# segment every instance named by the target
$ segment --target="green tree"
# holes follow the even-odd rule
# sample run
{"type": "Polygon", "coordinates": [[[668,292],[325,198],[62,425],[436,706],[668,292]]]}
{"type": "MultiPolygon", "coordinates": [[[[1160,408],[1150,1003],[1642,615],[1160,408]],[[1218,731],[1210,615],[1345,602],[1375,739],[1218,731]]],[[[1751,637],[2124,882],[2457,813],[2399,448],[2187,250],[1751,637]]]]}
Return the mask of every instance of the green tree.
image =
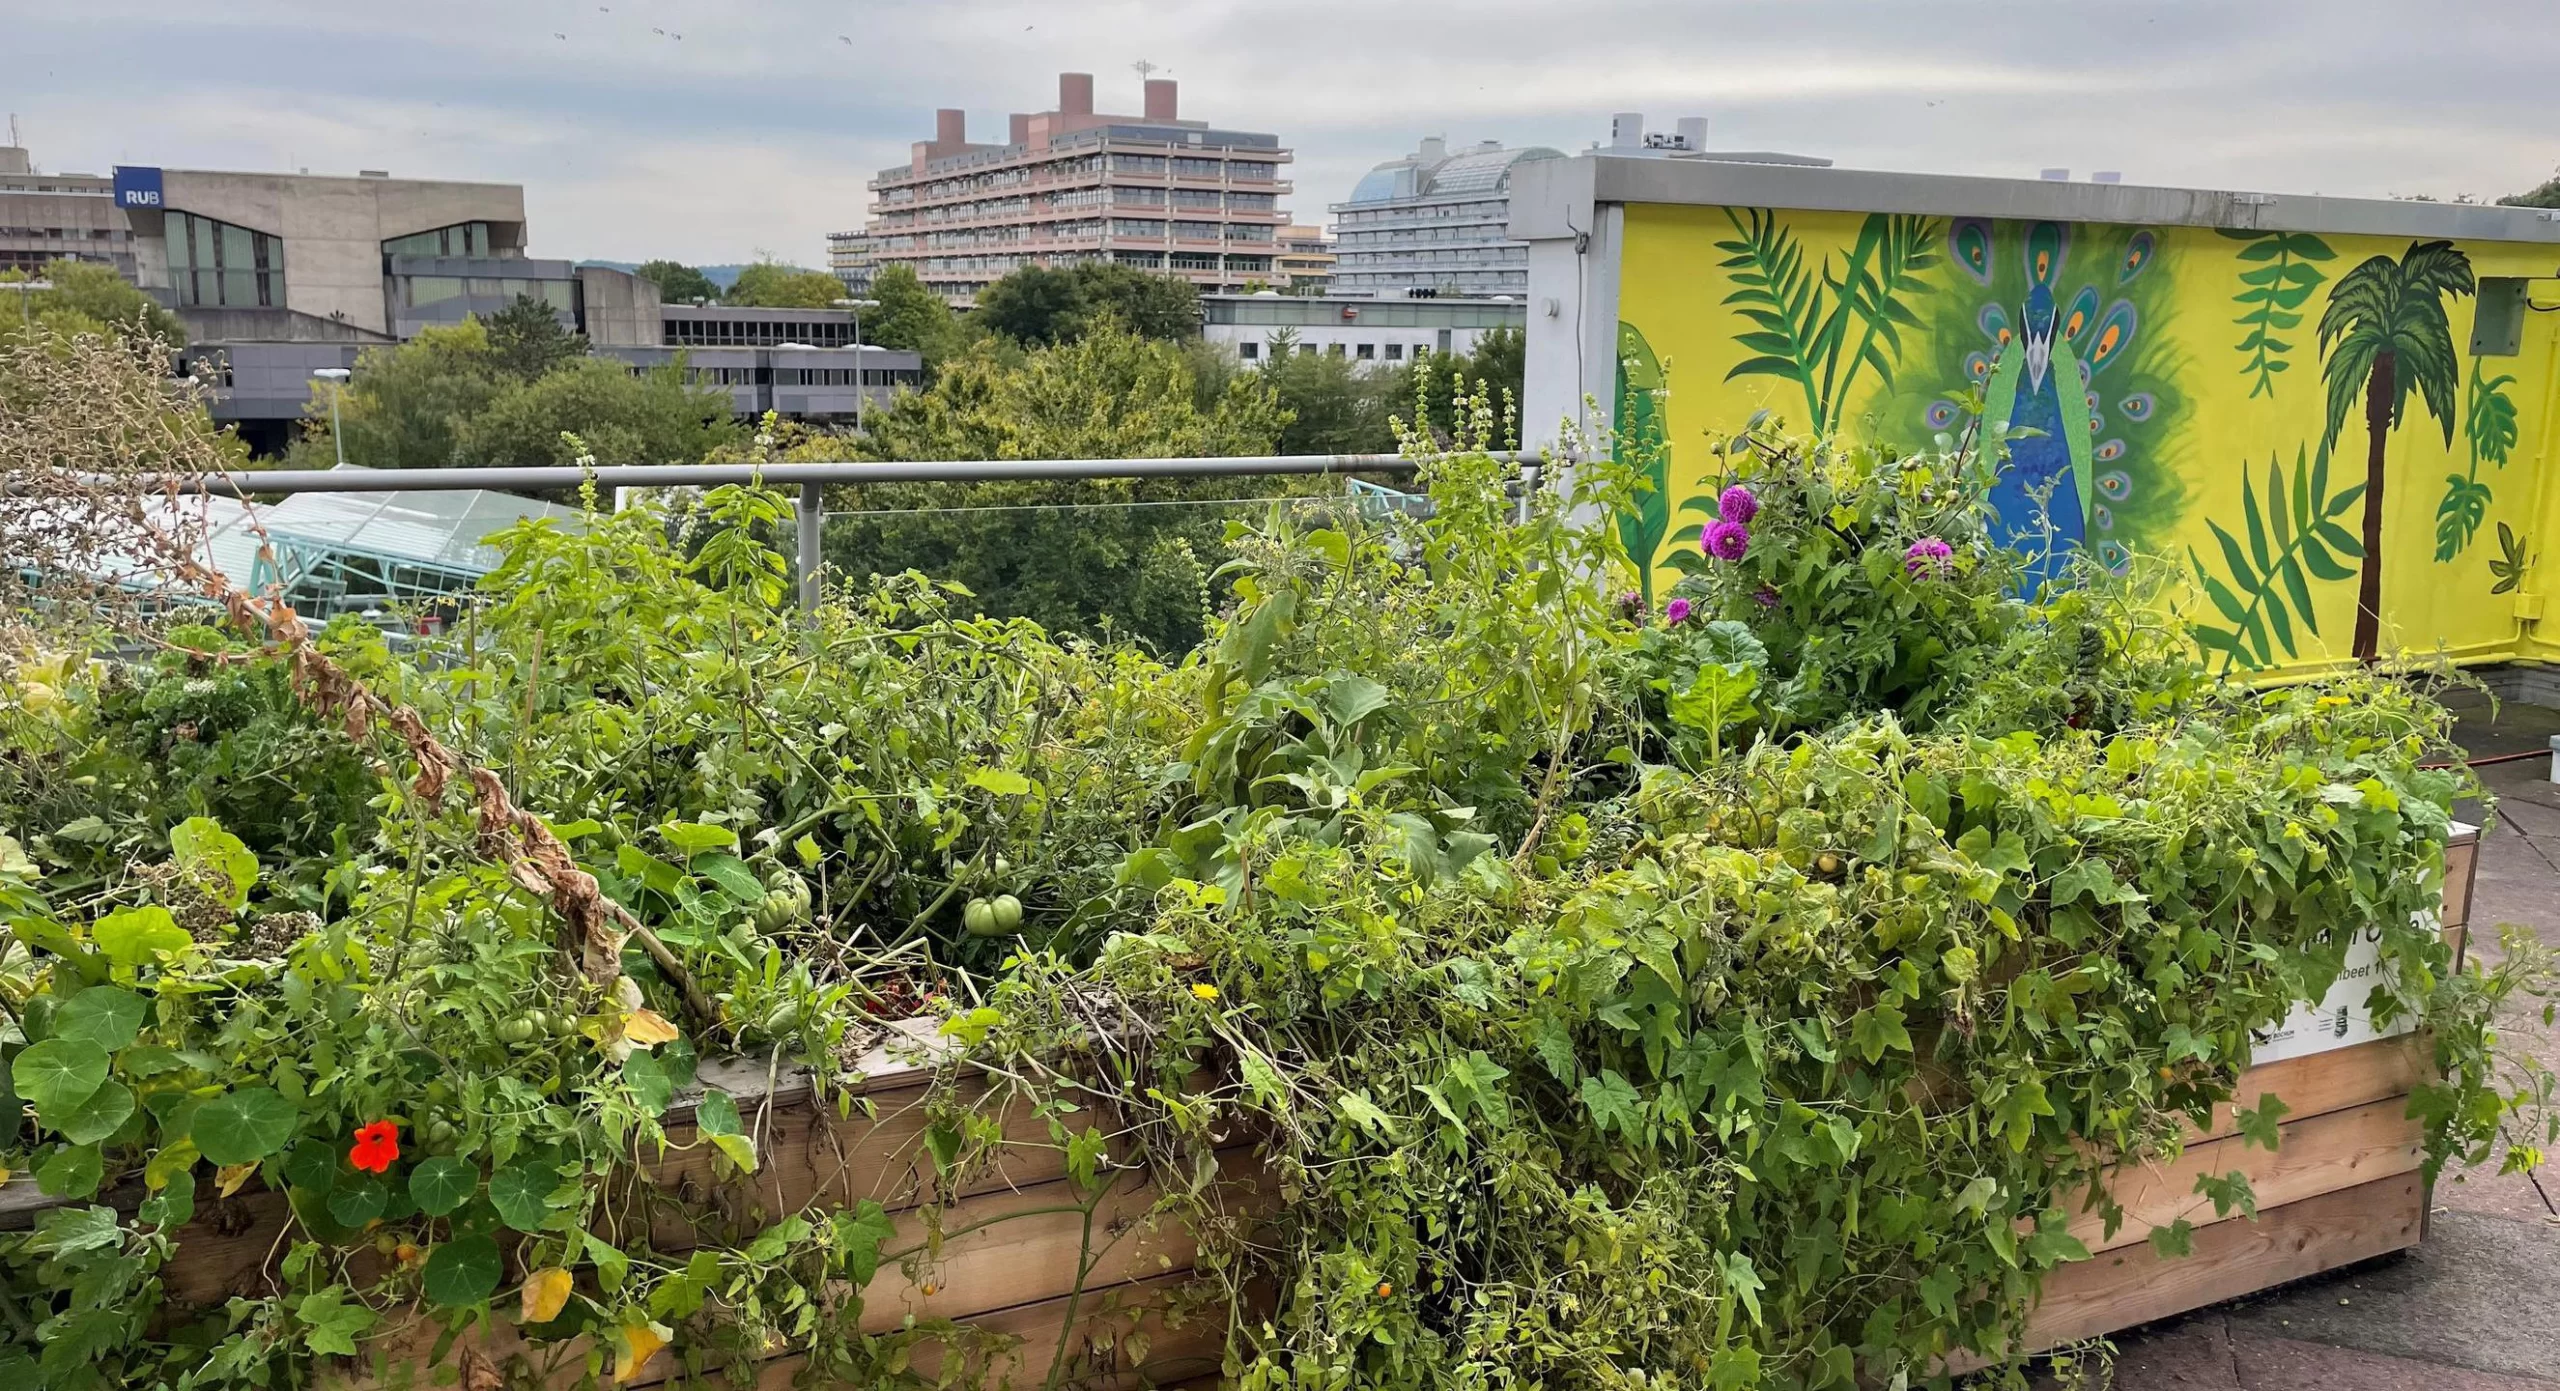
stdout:
{"type": "Polygon", "coordinates": [[[342,392],[335,422],[343,432],[345,457],[352,463],[381,468],[449,467],[459,462],[461,428],[498,396],[508,380],[498,368],[487,326],[473,318],[456,325],[427,327],[405,345],[365,349],[359,356],[352,379],[342,387],[317,381],[305,413],[304,435],[291,449],[288,462],[297,467],[327,467],[336,454],[332,438],[332,392],[342,392]]]}
{"type": "Polygon", "coordinates": [[[1068,272],[1078,287],[1084,305],[1075,332],[1084,333],[1108,315],[1142,336],[1167,341],[1184,341],[1200,336],[1200,307],[1198,289],[1185,279],[1110,263],[1078,264],[1068,272]]]}
{"type": "Polygon", "coordinates": [[[796,267],[768,260],[745,267],[725,298],[730,305],[745,307],[820,309],[830,307],[835,300],[848,297],[842,283],[829,273],[796,267]]]}
{"type": "MultiPolygon", "coordinates": [[[[840,491],[830,505],[855,511],[828,527],[827,562],[838,575],[889,574],[914,569],[967,584],[990,615],[1028,616],[1055,630],[1093,634],[1108,626],[1172,652],[1199,640],[1207,578],[1225,556],[1224,525],[1239,509],[1202,503],[1275,494],[1285,486],[1272,480],[1150,480],[1082,482],[1004,481],[959,485],[871,485],[840,491]]],[[[1227,456],[1270,452],[1287,420],[1269,385],[1253,373],[1238,373],[1204,406],[1184,346],[1147,339],[1107,320],[1077,340],[1014,357],[1000,341],[980,342],[947,364],[930,387],[875,415],[862,452],[879,459],[990,459],[1227,456]]]]}
{"type": "Polygon", "coordinates": [[[1326,353],[1298,353],[1295,335],[1285,330],[1272,336],[1259,375],[1291,418],[1278,437],[1277,452],[1287,454],[1392,453],[1398,446],[1389,418],[1396,405],[1389,394],[1409,379],[1400,372],[1361,372],[1349,358],[1326,353]]]}
{"type": "Polygon", "coordinates": [[[589,348],[585,336],[560,324],[558,313],[546,301],[530,295],[521,295],[485,321],[492,365],[501,374],[524,382],[538,379],[565,362],[584,355],[589,348]]]}
{"type": "Polygon", "coordinates": [[[2413,387],[2443,428],[2447,446],[2452,442],[2458,363],[2446,311],[2446,298],[2473,294],[2476,280],[2466,256],[2446,240],[2414,242],[2400,259],[2377,254],[2338,279],[2317,328],[2328,400],[2321,454],[2329,455],[2358,393],[2363,395],[2368,441],[2362,520],[2362,559],[2352,653],[2367,662],[2378,656],[2386,446],[2389,433],[2401,424],[2413,387]]]}
{"type": "Polygon", "coordinates": [[[1066,272],[1039,266],[1024,266],[995,281],[977,294],[975,319],[986,328],[1028,346],[1043,346],[1072,339],[1080,330],[1086,306],[1080,284],[1066,272]]]}
{"type": "Polygon", "coordinates": [[[896,263],[876,273],[869,293],[878,306],[861,314],[864,340],[880,346],[919,352],[930,371],[958,349],[961,336],[956,317],[946,302],[926,287],[911,267],[896,263]]]}
{"type": "Polygon", "coordinates": [[[2551,209],[2560,207],[2560,175],[2556,175],[2533,188],[2520,193],[2500,198],[2498,202],[2503,205],[2551,209]]]}
{"type": "Polygon", "coordinates": [[[499,466],[574,463],[575,451],[561,436],[574,432],[602,465],[692,463],[743,436],[725,390],[687,383],[680,363],[636,374],[617,361],[582,356],[536,380],[509,385],[459,426],[455,458],[465,464],[499,466]]]}
{"type": "Polygon", "coordinates": [[[696,268],[670,260],[660,259],[646,262],[637,268],[634,274],[657,285],[663,303],[689,304],[698,300],[715,301],[720,298],[719,288],[696,268]]]}
{"type": "MultiPolygon", "coordinates": [[[[1497,409],[1510,411],[1509,428],[1515,432],[1525,376],[1525,332],[1505,325],[1482,333],[1468,354],[1434,354],[1427,359],[1430,377],[1426,394],[1429,419],[1445,432],[1456,418],[1458,394],[1474,395],[1479,382],[1497,409]]],[[[1415,408],[1410,369],[1398,384],[1390,408],[1399,415],[1410,415],[1415,408]]]]}
{"type": "Polygon", "coordinates": [[[1083,263],[1063,270],[1027,265],[999,279],[978,294],[976,318],[988,329],[1029,347],[1074,340],[1110,318],[1143,337],[1168,341],[1186,340],[1199,335],[1198,290],[1185,280],[1109,263],[1083,263]]]}
{"type": "Polygon", "coordinates": [[[81,333],[113,333],[126,338],[157,338],[177,347],[186,343],[185,329],[179,318],[124,280],[110,265],[64,259],[50,262],[38,277],[15,272],[0,278],[21,285],[42,280],[50,289],[12,291],[0,305],[0,335],[12,334],[31,326],[65,336],[81,333]]]}

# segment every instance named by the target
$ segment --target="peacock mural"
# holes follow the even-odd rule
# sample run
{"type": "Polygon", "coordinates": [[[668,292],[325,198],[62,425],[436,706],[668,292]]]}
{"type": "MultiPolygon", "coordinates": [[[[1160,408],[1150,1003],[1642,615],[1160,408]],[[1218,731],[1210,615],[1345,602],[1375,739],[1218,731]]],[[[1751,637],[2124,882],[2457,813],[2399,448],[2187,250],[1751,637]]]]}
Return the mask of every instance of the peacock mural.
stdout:
{"type": "Polygon", "coordinates": [[[2550,275],[2542,243],[2423,243],[2289,227],[2156,226],[1858,210],[1699,205],[1630,205],[1620,271],[1614,415],[1622,455],[1652,486],[1618,522],[1647,591],[1700,562],[1698,522],[1713,517],[1725,437],[1757,416],[1897,450],[1964,449],[1991,478],[1995,535],[2028,557],[2031,586],[2059,580],[2079,555],[2120,574],[2142,564],[2201,649],[2232,673],[2301,669],[2433,642],[2464,659],[2511,649],[2545,504],[2512,477],[2541,424],[2539,384],[2560,378],[2558,320],[2527,316],[2520,340],[2504,348],[2470,330],[2470,303],[2550,275]],[[2429,428],[2400,429],[2410,403],[2429,428]]]}
{"type": "Polygon", "coordinates": [[[2038,587],[2059,577],[2076,551],[2089,550],[2111,571],[2125,571],[2134,553],[2175,520],[2184,492],[2174,468],[2175,440],[2186,402],[2177,382],[2178,356],[2167,334],[2174,285],[2162,238],[2150,228],[1957,218],[1946,229],[1950,285],[1930,300],[1929,365],[1905,369],[1880,422],[1884,436],[1915,447],[1941,434],[1968,442],[1987,468],[1997,467],[1995,536],[2029,556],[2029,583],[2038,587]]]}

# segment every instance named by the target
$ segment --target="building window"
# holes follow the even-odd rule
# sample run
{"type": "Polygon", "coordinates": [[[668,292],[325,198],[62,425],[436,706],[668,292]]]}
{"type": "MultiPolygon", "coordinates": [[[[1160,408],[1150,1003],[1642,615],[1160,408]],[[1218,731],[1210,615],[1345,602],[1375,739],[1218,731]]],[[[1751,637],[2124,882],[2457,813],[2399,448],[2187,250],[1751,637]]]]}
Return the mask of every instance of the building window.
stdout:
{"type": "Polygon", "coordinates": [[[1404,355],[1404,345],[1400,343],[1390,343],[1386,345],[1385,358],[1389,361],[1401,361],[1404,355]]]}
{"type": "Polygon", "coordinates": [[[382,244],[383,254],[393,256],[453,256],[486,257],[493,255],[490,224],[483,220],[456,224],[386,240],[382,244]]]}
{"type": "Polygon", "coordinates": [[[1237,345],[1239,357],[1244,360],[1250,361],[1258,359],[1259,354],[1259,345],[1251,341],[1243,341],[1237,345]]]}
{"type": "Polygon", "coordinates": [[[1345,355],[1345,345],[1339,342],[1328,344],[1327,350],[1328,354],[1335,357],[1341,357],[1345,355]]]}
{"type": "Polygon", "coordinates": [[[171,211],[166,219],[171,283],[182,306],[281,308],[286,304],[282,239],[192,214],[171,211]]]}
{"type": "Polygon", "coordinates": [[[1368,343],[1361,343],[1356,346],[1356,357],[1361,360],[1373,360],[1375,356],[1375,345],[1368,343]]]}

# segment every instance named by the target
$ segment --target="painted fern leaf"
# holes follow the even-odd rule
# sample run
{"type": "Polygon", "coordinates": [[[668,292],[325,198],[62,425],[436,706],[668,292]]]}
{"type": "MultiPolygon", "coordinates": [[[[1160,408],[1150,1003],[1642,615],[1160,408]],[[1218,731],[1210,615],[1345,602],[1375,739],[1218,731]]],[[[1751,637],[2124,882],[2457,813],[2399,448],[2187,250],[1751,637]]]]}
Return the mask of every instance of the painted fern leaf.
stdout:
{"type": "Polygon", "coordinates": [[[2317,235],[2299,232],[2257,231],[2221,228],[2221,236],[2248,243],[2237,258],[2252,267],[2239,275],[2242,289],[2232,297],[2241,310],[2234,322],[2247,332],[2235,349],[2248,356],[2241,372],[2255,378],[2250,397],[2273,394],[2277,375],[2289,369],[2293,340],[2277,336],[2298,330],[2304,319],[2303,309],[2326,277],[2318,265],[2335,259],[2335,252],[2317,235]]]}
{"type": "Polygon", "coordinates": [[[2274,458],[2267,467],[2263,495],[2246,472],[2243,476],[2243,536],[2236,536],[2217,521],[2208,521],[2226,572],[2215,576],[2191,548],[2188,556],[2201,589],[2227,626],[2192,623],[2191,633],[2202,652],[2223,657],[2223,669],[2261,670],[2274,665],[2278,648],[2287,659],[2300,657],[2295,625],[2314,638],[2318,632],[2312,582],[2334,583],[2354,580],[2357,571],[2347,563],[2364,557],[2360,540],[2339,521],[2360,501],[2366,486],[2360,482],[2333,495],[2328,492],[2328,459],[2299,448],[2290,479],[2274,458]]]}
{"type": "Polygon", "coordinates": [[[1832,295],[1821,273],[1807,268],[1802,246],[1770,210],[1726,208],[1737,237],[1715,243],[1726,258],[1719,263],[1736,287],[1722,300],[1755,326],[1735,339],[1750,355],[1727,371],[1726,380],[1755,375],[1779,377],[1797,383],[1805,396],[1809,427],[1819,434],[1825,427],[1815,368],[1832,295]]]}
{"type": "Polygon", "coordinates": [[[1670,451],[1664,414],[1664,375],[1658,359],[1639,329],[1622,321],[1619,327],[1615,447],[1619,461],[1635,471],[1640,481],[1636,495],[1616,519],[1619,538],[1638,577],[1640,591],[1651,608],[1657,559],[1672,522],[1669,488],[1670,451]]]}

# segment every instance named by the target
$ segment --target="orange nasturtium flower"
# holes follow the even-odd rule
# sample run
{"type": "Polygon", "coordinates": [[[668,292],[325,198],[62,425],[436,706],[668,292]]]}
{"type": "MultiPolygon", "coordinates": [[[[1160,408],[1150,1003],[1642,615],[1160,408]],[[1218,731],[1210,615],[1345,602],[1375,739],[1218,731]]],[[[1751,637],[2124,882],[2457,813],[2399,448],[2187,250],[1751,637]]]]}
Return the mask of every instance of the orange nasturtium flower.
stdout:
{"type": "Polygon", "coordinates": [[[349,1153],[350,1163],[357,1169],[377,1174],[386,1173],[399,1156],[399,1149],[396,1122],[381,1120],[358,1128],[355,1132],[355,1142],[349,1153]]]}

